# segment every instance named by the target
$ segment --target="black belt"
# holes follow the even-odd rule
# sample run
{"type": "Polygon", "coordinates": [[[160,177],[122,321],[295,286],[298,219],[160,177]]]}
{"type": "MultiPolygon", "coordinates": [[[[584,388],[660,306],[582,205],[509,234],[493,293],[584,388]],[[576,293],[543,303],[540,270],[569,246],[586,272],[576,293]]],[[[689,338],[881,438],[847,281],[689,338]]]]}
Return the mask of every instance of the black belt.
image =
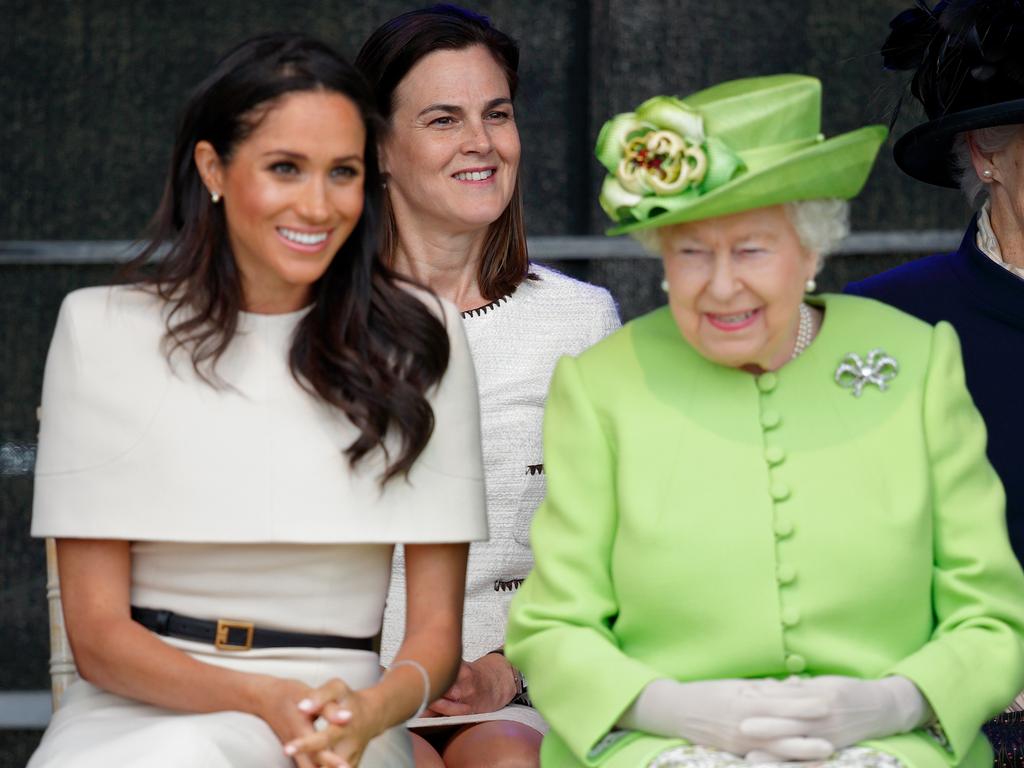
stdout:
{"type": "Polygon", "coordinates": [[[336,648],[373,651],[373,638],[357,638],[333,635],[281,631],[254,627],[253,622],[220,619],[215,621],[188,617],[168,611],[131,606],[131,618],[149,629],[161,635],[208,643],[223,651],[243,651],[256,648],[299,647],[336,648]]]}

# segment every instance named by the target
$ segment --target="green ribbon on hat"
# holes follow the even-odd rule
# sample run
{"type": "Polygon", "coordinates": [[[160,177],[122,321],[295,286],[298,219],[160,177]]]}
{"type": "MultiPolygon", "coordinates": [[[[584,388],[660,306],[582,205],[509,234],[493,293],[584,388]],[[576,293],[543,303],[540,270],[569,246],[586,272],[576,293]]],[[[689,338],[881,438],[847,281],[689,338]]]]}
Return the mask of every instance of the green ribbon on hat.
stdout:
{"type": "Polygon", "coordinates": [[[640,105],[634,112],[617,115],[605,123],[598,137],[595,154],[608,171],[599,198],[602,208],[617,223],[637,221],[685,206],[691,200],[727,182],[744,167],[744,161],[719,138],[705,136],[703,116],[680,100],[670,96],[656,96],[640,105]]]}

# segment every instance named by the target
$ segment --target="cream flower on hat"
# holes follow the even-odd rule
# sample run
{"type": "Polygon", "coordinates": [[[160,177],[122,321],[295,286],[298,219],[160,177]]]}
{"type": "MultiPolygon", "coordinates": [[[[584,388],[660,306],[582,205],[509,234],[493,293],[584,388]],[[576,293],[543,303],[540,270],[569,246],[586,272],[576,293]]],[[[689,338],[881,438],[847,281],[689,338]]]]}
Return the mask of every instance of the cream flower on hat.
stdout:
{"type": "Polygon", "coordinates": [[[600,201],[605,212],[615,221],[631,218],[640,211],[650,214],[666,207],[654,201],[637,209],[645,197],[673,197],[687,194],[698,195],[727,181],[743,166],[743,161],[721,141],[705,135],[702,116],[676,97],[656,96],[640,105],[635,112],[620,114],[605,123],[597,141],[596,156],[609,172],[601,192],[600,201]]]}

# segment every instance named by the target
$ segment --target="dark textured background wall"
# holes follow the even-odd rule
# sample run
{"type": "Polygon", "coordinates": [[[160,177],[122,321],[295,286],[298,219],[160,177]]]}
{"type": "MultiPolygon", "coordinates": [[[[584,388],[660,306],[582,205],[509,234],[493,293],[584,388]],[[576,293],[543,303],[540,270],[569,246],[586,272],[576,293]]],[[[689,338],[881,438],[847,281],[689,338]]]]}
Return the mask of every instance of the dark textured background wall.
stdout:
{"type": "MultiPolygon", "coordinates": [[[[178,106],[223,49],[253,33],[274,29],[311,31],[353,57],[364,35],[390,16],[420,4],[390,0],[382,2],[235,0],[219,2],[0,0],[0,240],[129,239],[138,235],[158,199],[178,106]]],[[[522,85],[517,111],[524,147],[523,171],[530,235],[598,234],[606,224],[594,198],[603,173],[590,154],[600,123],[655,93],[685,94],[720,80],[792,70],[817,75],[825,82],[825,132],[830,134],[886,119],[904,78],[882,74],[876,52],[890,17],[909,2],[902,0],[702,0],[502,0],[475,5],[522,43],[522,85]]],[[[107,280],[107,267],[0,266],[0,444],[31,444],[36,430],[34,414],[45,351],[61,296],[75,287],[107,280]]],[[[46,688],[47,641],[42,546],[27,538],[32,483],[24,476],[0,476],[0,689],[46,688]]],[[[853,204],[854,229],[959,228],[968,213],[955,193],[926,188],[899,175],[885,150],[863,196],[853,204]]],[[[610,287],[629,317],[659,302],[657,263],[617,259],[570,265],[577,274],[610,287]]],[[[848,276],[872,272],[901,257],[843,258],[825,275],[825,286],[836,287],[848,276]]],[[[0,767],[20,765],[36,734],[0,731],[0,767]]]]}
{"type": "MultiPolygon", "coordinates": [[[[119,239],[137,235],[158,198],[177,111],[187,93],[226,47],[255,32],[279,28],[311,31],[353,57],[364,35],[381,21],[416,4],[392,1],[369,3],[322,2],[292,3],[265,0],[108,2],[4,2],[0,4],[0,147],[0,239],[119,239]]],[[[605,222],[594,200],[601,171],[590,155],[594,137],[603,119],[657,93],[685,94],[719,80],[792,70],[817,75],[825,82],[825,131],[830,134],[886,118],[903,77],[882,75],[876,51],[888,20],[905,0],[802,0],[693,2],[688,0],[508,0],[480,6],[522,44],[522,89],[517,111],[525,148],[523,169],[531,235],[598,233],[605,222]]],[[[854,212],[857,228],[901,228],[959,222],[965,215],[957,197],[904,180],[885,156],[854,212]]]]}

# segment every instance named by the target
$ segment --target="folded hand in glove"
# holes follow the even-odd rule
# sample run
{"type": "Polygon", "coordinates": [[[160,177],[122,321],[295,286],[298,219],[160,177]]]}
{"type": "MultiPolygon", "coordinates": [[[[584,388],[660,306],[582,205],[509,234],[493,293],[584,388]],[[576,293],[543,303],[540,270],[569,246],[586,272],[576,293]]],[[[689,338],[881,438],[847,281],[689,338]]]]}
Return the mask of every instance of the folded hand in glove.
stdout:
{"type": "Polygon", "coordinates": [[[834,746],[826,737],[806,735],[817,721],[828,716],[831,711],[824,697],[800,689],[787,687],[786,683],[772,679],[730,679],[682,683],[667,679],[658,679],[648,684],[619,720],[619,726],[669,737],[684,738],[695,744],[715,747],[740,756],[756,751],[761,751],[785,760],[810,760],[826,758],[834,752],[834,746]],[[766,736],[743,732],[743,722],[772,724],[787,733],[766,736]]]}
{"type": "MultiPolygon", "coordinates": [[[[795,694],[827,704],[826,716],[812,719],[788,717],[783,715],[756,715],[743,720],[739,729],[746,736],[768,742],[799,736],[827,741],[838,749],[872,738],[879,738],[912,730],[922,725],[934,716],[929,703],[912,682],[903,676],[891,676],[876,680],[865,680],[843,676],[827,675],[807,678],[794,678],[781,682],[777,689],[766,689],[766,695],[779,696],[788,702],[795,694]]],[[[788,756],[769,748],[746,752],[747,759],[759,762],[777,760],[788,756]]]]}

